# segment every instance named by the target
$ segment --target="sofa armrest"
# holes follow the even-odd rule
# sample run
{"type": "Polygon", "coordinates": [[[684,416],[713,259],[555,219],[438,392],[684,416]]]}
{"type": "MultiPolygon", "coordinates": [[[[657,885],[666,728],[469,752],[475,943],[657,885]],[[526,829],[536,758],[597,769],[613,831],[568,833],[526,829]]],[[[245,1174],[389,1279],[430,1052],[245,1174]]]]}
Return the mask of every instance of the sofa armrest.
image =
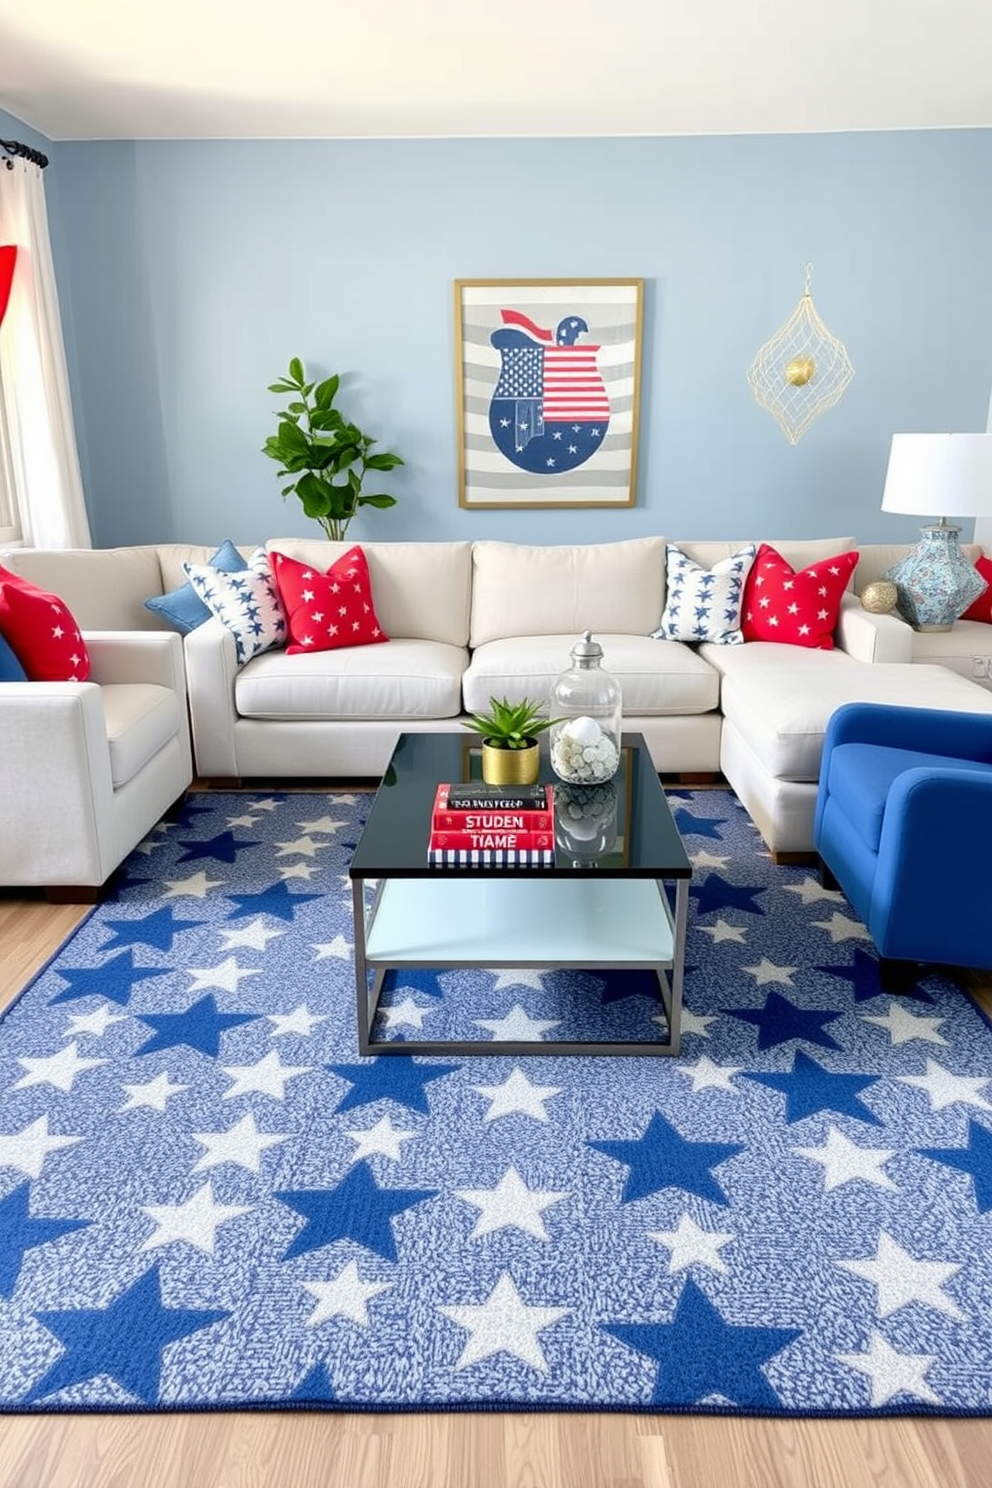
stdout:
{"type": "MultiPolygon", "coordinates": [[[[839,744],[852,742],[893,747],[946,756],[950,766],[955,759],[992,762],[992,714],[985,712],[965,713],[952,710],[858,702],[845,704],[836,710],[828,721],[824,739],[821,779],[825,778],[825,768],[830,751],[839,744]]],[[[976,696],[982,696],[981,690],[976,687],[976,696]]]]}
{"type": "Polygon", "coordinates": [[[212,617],[187,635],[184,643],[189,704],[196,770],[200,776],[230,777],[238,775],[234,730],[237,719],[234,691],[238,668],[234,635],[220,620],[212,617]]]}
{"type": "Polygon", "coordinates": [[[836,645],[855,659],[867,663],[885,663],[889,662],[912,663],[913,630],[907,623],[895,614],[877,614],[864,610],[858,597],[847,592],[842,598],[842,604],[835,635],[836,645]]]}
{"type": "Polygon", "coordinates": [[[182,638],[173,632],[105,631],[82,631],[90,656],[92,681],[98,683],[147,683],[161,685],[184,696],[186,688],[182,638]]]}

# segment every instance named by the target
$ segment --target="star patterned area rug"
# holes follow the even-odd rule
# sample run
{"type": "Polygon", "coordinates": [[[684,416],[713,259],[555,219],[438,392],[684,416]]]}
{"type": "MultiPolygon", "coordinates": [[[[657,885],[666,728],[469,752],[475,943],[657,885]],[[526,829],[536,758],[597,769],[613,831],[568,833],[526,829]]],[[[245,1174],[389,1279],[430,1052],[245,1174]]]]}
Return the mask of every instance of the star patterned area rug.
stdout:
{"type": "MultiPolygon", "coordinates": [[[[694,863],[681,1057],[357,1057],[348,860],[372,797],[365,794],[192,795],[178,821],[160,825],[129,859],[114,896],[89,916],[0,1021],[0,1409],[9,1412],[298,1408],[358,1410],[542,1409],[833,1415],[990,1413],[992,1393],[992,1028],[954,982],[932,974],[907,997],[881,993],[872,943],[841,896],[822,889],[809,869],[775,867],[731,792],[672,793],[672,805],[694,863]]],[[[651,1037],[662,1013],[638,974],[494,969],[394,975],[381,1013],[383,1037],[651,1037]]]]}

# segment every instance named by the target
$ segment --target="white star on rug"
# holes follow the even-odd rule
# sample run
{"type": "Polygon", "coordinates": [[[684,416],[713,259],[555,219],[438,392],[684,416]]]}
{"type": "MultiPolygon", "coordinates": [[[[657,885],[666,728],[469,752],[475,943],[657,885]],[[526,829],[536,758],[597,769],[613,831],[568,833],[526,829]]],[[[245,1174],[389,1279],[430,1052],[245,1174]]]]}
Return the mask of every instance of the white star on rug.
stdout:
{"type": "Polygon", "coordinates": [[[165,1112],[167,1100],[172,1096],[188,1089],[188,1085],[172,1083],[168,1074],[164,1071],[152,1080],[142,1084],[125,1084],[121,1087],[128,1093],[128,1100],[118,1110],[123,1111],[145,1107],[165,1112]]]}
{"type": "MultiPolygon", "coordinates": [[[[716,1015],[700,1015],[695,1013],[683,1006],[681,1014],[680,1026],[682,1034],[693,1034],[702,1037],[709,1038],[708,1025],[716,1020],[716,1015]]],[[[666,1021],[660,1014],[653,1020],[659,1022],[666,1021]]]]}
{"type": "Polygon", "coordinates": [[[75,1041],[52,1055],[45,1057],[19,1057],[18,1062],[26,1072],[11,1088],[18,1089],[47,1084],[65,1092],[72,1091],[76,1076],[85,1070],[106,1064],[109,1060],[102,1058],[83,1058],[79,1056],[78,1046],[75,1041]]]}
{"type": "Polygon", "coordinates": [[[191,1132],[192,1138],[203,1146],[204,1152],[193,1167],[194,1172],[211,1168],[226,1163],[231,1163],[256,1174],[260,1172],[260,1156],[263,1151],[284,1143],[289,1139],[286,1134],[260,1133],[253,1114],[249,1113],[226,1132],[191,1132]]]}
{"type": "Polygon", "coordinates": [[[916,1260],[884,1231],[880,1231],[875,1259],[834,1261],[836,1265],[870,1282],[878,1290],[877,1309],[879,1317],[887,1317],[909,1303],[918,1302],[960,1320],[965,1316],[953,1301],[942,1292],[942,1285],[961,1269],[961,1264],[916,1260]]]}
{"type": "Polygon", "coordinates": [[[473,1020],[477,1026],[489,1029],[495,1041],[536,1041],[541,1040],[545,1032],[558,1026],[560,1020],[539,1020],[531,1019],[527,1012],[519,1004],[515,1004],[509,1013],[501,1020],[473,1020]]]}
{"type": "Polygon", "coordinates": [[[811,922],[814,926],[824,929],[830,936],[832,943],[836,944],[850,939],[870,941],[871,937],[865,927],[861,922],[839,913],[835,912],[829,921],[815,921],[811,922]]]}
{"type": "Polygon", "coordinates": [[[948,1041],[935,1030],[946,1020],[941,1017],[932,1018],[916,1016],[900,1003],[892,1002],[885,1016],[875,1015],[862,1015],[863,1021],[875,1024],[887,1029],[890,1033],[892,1046],[915,1040],[946,1046],[948,1041]]]}
{"type": "Polygon", "coordinates": [[[213,1200],[212,1184],[208,1181],[184,1204],[141,1206],[142,1211],[150,1217],[158,1228],[139,1248],[139,1253],[180,1241],[185,1241],[209,1255],[214,1255],[217,1230],[221,1224],[248,1212],[253,1206],[218,1204],[213,1200]]]}
{"type": "Polygon", "coordinates": [[[825,1192],[859,1179],[889,1191],[898,1192],[897,1186],[888,1175],[881,1171],[882,1165],[895,1154],[896,1149],[862,1147],[849,1139],[837,1128],[831,1125],[828,1129],[825,1143],[819,1147],[794,1147],[794,1152],[823,1166],[825,1192]]]}
{"type": "Polygon", "coordinates": [[[702,849],[689,855],[690,859],[696,869],[712,869],[721,870],[725,868],[730,861],[729,855],[712,854],[708,850],[702,849]]]}
{"type": "Polygon", "coordinates": [[[718,918],[714,926],[697,926],[696,928],[702,932],[712,936],[714,945],[726,941],[733,941],[745,944],[746,938],[746,927],[731,925],[722,918],[718,918]]]}
{"type": "Polygon", "coordinates": [[[269,940],[276,938],[286,933],[284,930],[267,928],[262,916],[257,916],[243,927],[217,927],[225,943],[220,949],[229,950],[239,946],[265,951],[269,940]]]}
{"type": "Polygon", "coordinates": [[[367,1303],[373,1297],[393,1287],[396,1283],[386,1282],[361,1282],[356,1261],[351,1259],[332,1281],[302,1282],[303,1287],[317,1299],[318,1305],[307,1320],[307,1326],[315,1327],[339,1315],[365,1327],[369,1326],[367,1303]]]}
{"type": "Polygon", "coordinates": [[[506,1170],[494,1189],[455,1190],[456,1196],[480,1210],[479,1216],[468,1238],[472,1240],[505,1228],[515,1228],[542,1241],[550,1239],[541,1216],[544,1210],[570,1196],[570,1191],[530,1190],[512,1165],[506,1170]]]}
{"type": "Polygon", "coordinates": [[[306,834],[315,832],[322,833],[334,833],[346,826],[348,822],[333,819],[326,814],[322,817],[309,821],[295,823],[306,834]]]}
{"type": "Polygon", "coordinates": [[[333,844],[325,842],[315,842],[308,834],[293,840],[276,844],[276,856],[300,855],[311,858],[315,857],[319,850],[328,848],[333,844]]]}
{"type": "Polygon", "coordinates": [[[545,1101],[560,1093],[561,1087],[548,1087],[533,1085],[519,1067],[515,1067],[511,1073],[501,1085],[478,1085],[470,1087],[490,1100],[491,1104],[483,1119],[487,1123],[502,1116],[518,1113],[527,1115],[545,1123],[550,1119],[544,1107],[545,1101]]]}
{"type": "Polygon", "coordinates": [[[438,1310],[468,1332],[470,1336],[454,1368],[463,1369],[496,1353],[505,1352],[519,1359],[542,1373],[547,1373],[548,1366],[537,1335],[572,1310],[568,1308],[528,1306],[522,1300],[509,1273],[504,1270],[486,1302],[480,1305],[440,1306],[438,1310]]]}
{"type": "Polygon", "coordinates": [[[164,840],[162,837],[148,837],[134,846],[134,851],[144,855],[149,856],[154,849],[163,844],[164,840]]]}
{"type": "Polygon", "coordinates": [[[902,1392],[932,1404],[939,1405],[943,1401],[925,1382],[926,1371],[937,1361],[937,1355],[905,1354],[896,1351],[878,1330],[872,1329],[868,1350],[859,1354],[839,1352],[833,1356],[836,1360],[868,1376],[871,1381],[871,1407],[881,1407],[902,1392]]]}
{"type": "Polygon", "coordinates": [[[240,979],[260,974],[260,968],[246,969],[239,966],[235,956],[229,956],[226,960],[212,968],[188,968],[186,973],[194,978],[193,982],[185,991],[192,992],[214,988],[229,992],[237,992],[240,979]]]}
{"type": "Polygon", "coordinates": [[[232,1079],[232,1085],[223,1095],[222,1099],[231,1099],[256,1091],[281,1101],[285,1099],[285,1086],[288,1081],[312,1070],[310,1066],[284,1066],[276,1050],[272,1051],[254,1064],[243,1066],[222,1066],[222,1071],[232,1079]]]}
{"type": "Polygon", "coordinates": [[[302,1004],[288,1014],[265,1015],[273,1026],[272,1038],[288,1035],[309,1036],[317,1024],[328,1019],[328,1015],[318,1015],[310,1013],[306,1005],[302,1004]]]}
{"type": "Polygon", "coordinates": [[[161,894],[164,899],[183,897],[205,898],[211,889],[223,886],[228,880],[209,880],[206,872],[201,870],[182,880],[167,880],[165,888],[161,894]]]}
{"type": "Polygon", "coordinates": [[[694,1093],[707,1088],[723,1089],[735,1094],[741,1093],[731,1083],[732,1076],[740,1072],[743,1067],[723,1066],[716,1064],[707,1056],[700,1056],[693,1065],[681,1064],[673,1066],[678,1073],[686,1075],[692,1082],[694,1093]]]}
{"type": "Polygon", "coordinates": [[[823,900],[838,902],[843,901],[843,894],[836,890],[831,890],[826,888],[814,878],[806,876],[800,885],[784,885],[787,892],[799,895],[804,906],[823,900]]]}
{"type": "Polygon", "coordinates": [[[250,814],[228,817],[226,823],[227,828],[232,830],[238,827],[250,829],[256,825],[258,818],[250,814]]]}
{"type": "Polygon", "coordinates": [[[300,861],[291,865],[280,865],[277,870],[284,881],[292,879],[301,879],[309,881],[317,870],[317,865],[300,861]]]}
{"type": "Polygon", "coordinates": [[[111,1024],[127,1020],[125,1015],[114,1013],[111,1004],[106,1003],[92,1013],[71,1015],[63,1037],[68,1037],[79,1034],[90,1034],[96,1037],[102,1037],[111,1024]]]}
{"type": "Polygon", "coordinates": [[[507,988],[526,987],[542,993],[546,990],[543,985],[543,973],[535,969],[489,968],[496,978],[491,990],[495,992],[507,988]]]}
{"type": "Polygon", "coordinates": [[[249,809],[253,811],[265,810],[266,811],[273,811],[278,809],[281,803],[271,798],[253,800],[249,809]]]}
{"type": "Polygon", "coordinates": [[[987,1111],[992,1110],[992,1105],[977,1092],[989,1083],[989,1077],[969,1077],[956,1075],[928,1057],[926,1061],[926,1075],[901,1075],[896,1077],[900,1082],[923,1089],[929,1096],[931,1111],[937,1111],[959,1102],[987,1111]]]}
{"type": "Polygon", "coordinates": [[[719,1273],[726,1273],[728,1268],[718,1252],[737,1238],[735,1232],[707,1231],[698,1226],[687,1212],[683,1212],[675,1231],[648,1231],[648,1237],[670,1248],[669,1274],[687,1269],[694,1264],[701,1264],[719,1273]]]}
{"type": "Polygon", "coordinates": [[[345,1133],[356,1143],[356,1149],[350,1158],[352,1162],[375,1155],[382,1155],[396,1161],[402,1158],[401,1144],[414,1138],[419,1134],[414,1131],[394,1127],[388,1115],[382,1117],[373,1127],[363,1130],[347,1129],[345,1133]]]}
{"type": "Polygon", "coordinates": [[[742,970],[754,976],[758,986],[775,983],[790,987],[794,985],[792,978],[798,969],[796,966],[780,966],[773,963],[764,956],[756,966],[743,967],[742,970]]]}
{"type": "Polygon", "coordinates": [[[400,1003],[380,1010],[387,1029],[403,1026],[409,1026],[419,1030],[422,1029],[425,1016],[437,1009],[433,1006],[419,1006],[413,998],[408,996],[400,1003]]]}
{"type": "Polygon", "coordinates": [[[326,959],[332,957],[348,960],[352,955],[352,948],[343,935],[339,934],[331,942],[323,943],[312,943],[317,953],[315,960],[326,959]]]}
{"type": "Polygon", "coordinates": [[[15,1134],[0,1134],[0,1168],[11,1167],[26,1175],[29,1179],[38,1179],[41,1175],[45,1161],[50,1153],[76,1144],[83,1140],[82,1135],[53,1135],[49,1133],[49,1115],[45,1113],[15,1134]]]}

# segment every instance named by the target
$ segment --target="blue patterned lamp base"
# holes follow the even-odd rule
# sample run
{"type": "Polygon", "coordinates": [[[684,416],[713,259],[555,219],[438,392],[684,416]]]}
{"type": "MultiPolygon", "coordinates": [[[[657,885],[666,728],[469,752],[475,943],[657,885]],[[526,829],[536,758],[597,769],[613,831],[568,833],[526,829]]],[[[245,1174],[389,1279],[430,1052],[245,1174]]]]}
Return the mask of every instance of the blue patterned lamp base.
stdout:
{"type": "Polygon", "coordinates": [[[973,565],[959,549],[959,527],[942,523],[921,528],[922,540],[908,555],[886,571],[882,577],[896,583],[899,593],[898,608],[915,629],[922,631],[948,631],[954,622],[983,591],[984,584],[973,565]]]}

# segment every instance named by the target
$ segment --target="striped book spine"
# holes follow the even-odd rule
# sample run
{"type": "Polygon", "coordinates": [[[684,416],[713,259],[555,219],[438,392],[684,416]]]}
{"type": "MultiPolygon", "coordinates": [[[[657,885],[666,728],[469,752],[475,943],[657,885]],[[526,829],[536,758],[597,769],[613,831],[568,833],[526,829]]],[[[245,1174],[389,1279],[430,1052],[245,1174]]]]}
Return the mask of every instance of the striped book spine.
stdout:
{"type": "Polygon", "coordinates": [[[481,850],[438,848],[430,847],[428,851],[428,864],[433,867],[456,868],[484,867],[517,868],[554,868],[554,850],[531,849],[481,850]]]}

